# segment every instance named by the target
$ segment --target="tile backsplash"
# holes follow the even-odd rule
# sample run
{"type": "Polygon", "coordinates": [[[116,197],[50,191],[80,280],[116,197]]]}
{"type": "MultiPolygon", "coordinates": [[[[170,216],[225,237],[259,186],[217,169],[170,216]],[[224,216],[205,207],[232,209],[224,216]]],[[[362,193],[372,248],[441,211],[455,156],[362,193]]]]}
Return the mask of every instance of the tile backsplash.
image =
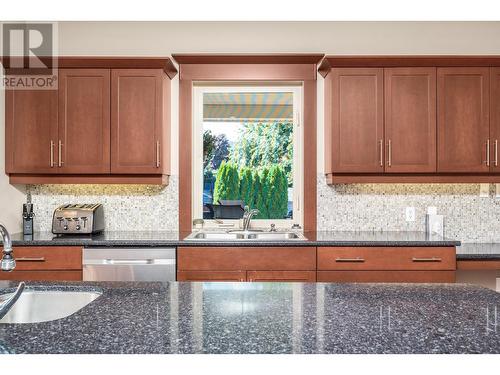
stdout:
{"type": "Polygon", "coordinates": [[[495,197],[494,189],[495,185],[491,183],[489,197],[479,197],[480,184],[345,184],[328,186],[324,175],[319,175],[317,196],[318,202],[318,230],[397,230],[414,230],[421,231],[425,230],[425,215],[429,206],[436,206],[439,214],[444,215],[446,237],[460,240],[464,242],[500,242],[500,198],[495,197]],[[413,222],[406,223],[405,213],[406,207],[415,207],[417,219],[413,222]]]}
{"type": "MultiPolygon", "coordinates": [[[[324,177],[321,173],[318,177],[318,230],[411,230],[424,231],[426,207],[433,206],[437,207],[438,213],[445,216],[445,236],[465,242],[500,242],[500,198],[496,198],[493,190],[495,185],[490,185],[490,194],[488,198],[479,197],[479,184],[355,184],[328,186],[324,177]],[[407,223],[405,219],[405,207],[416,207],[416,221],[407,223]]],[[[105,208],[106,230],[140,231],[145,230],[178,230],[178,180],[176,176],[171,176],[169,186],[142,185],[29,185],[36,214],[35,223],[35,231],[50,231],[53,210],[58,206],[65,203],[103,203],[105,208]]]]}
{"type": "Polygon", "coordinates": [[[121,230],[126,231],[156,230],[171,231],[178,231],[178,181],[177,176],[170,176],[169,186],[149,185],[29,185],[28,188],[32,195],[32,201],[34,205],[35,217],[35,231],[51,231],[52,216],[54,209],[60,205],[67,203],[103,203],[105,212],[105,229],[111,231],[121,230]]]}

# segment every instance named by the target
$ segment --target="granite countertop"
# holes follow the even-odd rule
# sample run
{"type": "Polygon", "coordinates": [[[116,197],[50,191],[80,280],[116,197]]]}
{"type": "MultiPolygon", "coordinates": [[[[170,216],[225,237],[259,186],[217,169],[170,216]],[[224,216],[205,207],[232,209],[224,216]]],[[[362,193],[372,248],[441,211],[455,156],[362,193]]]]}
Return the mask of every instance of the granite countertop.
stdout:
{"type": "MultiPolygon", "coordinates": [[[[81,283],[28,283],[29,288],[65,290],[79,288],[102,291],[102,295],[93,302],[71,316],[56,321],[33,324],[0,324],[0,352],[11,353],[500,353],[500,329],[493,325],[500,301],[500,294],[482,287],[460,284],[339,284],[305,283],[81,283]]],[[[0,286],[1,293],[14,288],[15,282],[2,282],[0,286]]]]}
{"type": "Polygon", "coordinates": [[[32,236],[25,236],[21,233],[16,233],[11,236],[14,246],[118,246],[238,246],[359,246],[457,246],[461,242],[439,236],[430,236],[423,232],[382,232],[378,231],[370,232],[359,231],[347,232],[336,231],[326,232],[303,232],[308,240],[260,241],[251,240],[245,241],[201,241],[183,240],[191,233],[158,231],[142,232],[107,232],[90,236],[57,236],[49,232],[37,232],[32,236]]]}
{"type": "Polygon", "coordinates": [[[457,260],[500,260],[500,243],[463,243],[462,245],[456,248],[457,260]]]}

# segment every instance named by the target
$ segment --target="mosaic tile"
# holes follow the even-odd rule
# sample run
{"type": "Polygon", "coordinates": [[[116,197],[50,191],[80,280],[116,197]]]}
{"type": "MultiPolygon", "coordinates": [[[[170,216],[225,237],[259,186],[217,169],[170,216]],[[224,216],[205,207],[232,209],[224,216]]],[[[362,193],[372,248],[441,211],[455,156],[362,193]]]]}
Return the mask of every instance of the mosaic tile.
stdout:
{"type": "Polygon", "coordinates": [[[331,186],[327,185],[324,175],[318,175],[317,193],[318,209],[317,213],[318,223],[318,231],[332,230],[345,231],[343,230],[421,231],[425,231],[425,215],[429,206],[437,206],[438,213],[445,216],[445,237],[460,240],[464,242],[500,242],[500,198],[496,198],[494,194],[494,184],[490,185],[490,194],[488,198],[479,197],[479,184],[342,184],[331,186]],[[405,209],[409,206],[415,207],[416,213],[416,221],[407,223],[405,219],[405,209]]]}
{"type": "Polygon", "coordinates": [[[174,231],[178,230],[178,181],[177,176],[170,176],[169,186],[149,185],[29,185],[27,189],[31,191],[35,214],[35,231],[51,231],[53,210],[64,203],[103,203],[105,214],[105,228],[109,231],[146,231],[151,230],[174,231]]]}

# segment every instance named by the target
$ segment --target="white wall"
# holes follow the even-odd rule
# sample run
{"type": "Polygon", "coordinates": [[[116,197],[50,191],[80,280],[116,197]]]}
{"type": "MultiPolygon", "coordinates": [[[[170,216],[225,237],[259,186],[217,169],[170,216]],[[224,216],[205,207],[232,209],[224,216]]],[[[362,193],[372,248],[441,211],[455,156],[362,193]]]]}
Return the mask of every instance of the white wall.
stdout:
{"type": "MultiPolygon", "coordinates": [[[[0,223],[3,223],[9,230],[18,231],[21,227],[21,223],[22,203],[25,201],[24,186],[15,186],[9,185],[8,178],[5,174],[5,104],[4,91],[0,89],[0,223]]],[[[2,72],[0,72],[0,79],[2,79],[2,72]]]]}
{"type": "MultiPolygon", "coordinates": [[[[59,55],[93,55],[168,56],[174,53],[290,53],[362,54],[500,54],[500,22],[327,22],[247,22],[60,22],[59,27],[59,55]]],[[[8,180],[4,173],[0,173],[0,220],[16,231],[20,229],[20,211],[24,196],[20,189],[8,185],[8,180]]],[[[178,77],[172,83],[173,92],[172,105],[173,142],[172,147],[173,173],[177,173],[178,95],[178,77]]],[[[323,97],[322,80],[319,76],[318,87],[318,172],[323,170],[322,130],[323,126],[323,97]]],[[[0,172],[4,169],[4,115],[3,96],[0,96],[0,172]]]]}

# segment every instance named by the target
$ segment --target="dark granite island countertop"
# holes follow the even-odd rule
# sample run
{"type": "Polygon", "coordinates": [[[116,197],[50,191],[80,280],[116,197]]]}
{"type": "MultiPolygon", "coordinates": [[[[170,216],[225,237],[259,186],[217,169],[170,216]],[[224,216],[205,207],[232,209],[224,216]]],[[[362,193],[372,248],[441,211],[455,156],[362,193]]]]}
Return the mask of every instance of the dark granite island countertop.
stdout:
{"type": "MultiPolygon", "coordinates": [[[[464,284],[330,284],[316,283],[90,283],[86,283],[30,284],[33,288],[52,289],[84,288],[101,290],[103,294],[93,302],[71,316],[56,321],[34,324],[0,324],[0,351],[8,353],[500,353],[500,330],[494,324],[499,318],[500,294],[488,289],[464,284]]],[[[0,283],[0,288],[13,288],[15,283],[0,283]]]]}
{"type": "Polygon", "coordinates": [[[431,246],[459,246],[460,242],[452,239],[448,239],[437,235],[429,236],[425,232],[369,231],[357,231],[303,232],[307,240],[263,241],[259,240],[233,241],[200,241],[184,240],[190,233],[159,231],[145,231],[131,232],[109,231],[101,234],[78,236],[57,236],[49,232],[37,232],[32,236],[25,236],[21,233],[16,233],[12,235],[13,246],[87,246],[91,247],[116,246],[140,246],[144,247],[175,246],[236,246],[240,247],[251,246],[285,246],[289,247],[300,246],[431,246]]]}

